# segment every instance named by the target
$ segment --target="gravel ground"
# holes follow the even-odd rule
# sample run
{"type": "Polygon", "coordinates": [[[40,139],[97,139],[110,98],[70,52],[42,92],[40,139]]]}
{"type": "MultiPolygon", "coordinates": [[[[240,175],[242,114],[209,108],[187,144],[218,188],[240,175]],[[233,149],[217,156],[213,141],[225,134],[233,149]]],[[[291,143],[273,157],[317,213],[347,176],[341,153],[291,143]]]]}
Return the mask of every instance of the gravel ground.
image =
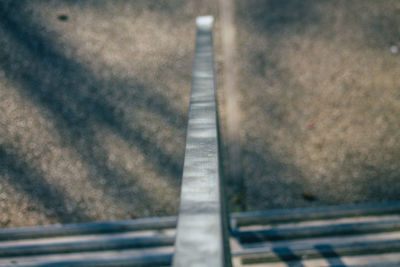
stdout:
{"type": "Polygon", "coordinates": [[[177,210],[182,167],[195,35],[195,17],[201,14],[215,14],[216,6],[210,1],[142,1],[1,1],[0,6],[0,178],[0,227],[10,227],[71,222],[109,220],[176,214],[177,210]]]}
{"type": "MultiPolygon", "coordinates": [[[[112,220],[176,214],[182,168],[195,33],[194,17],[204,14],[216,15],[215,40],[218,78],[223,75],[217,1],[180,0],[90,1],[3,1],[0,8],[0,227],[11,227],[89,221],[112,220]]],[[[400,4],[397,0],[365,1],[236,0],[237,59],[237,87],[240,102],[242,167],[246,196],[233,190],[231,197],[235,209],[246,207],[251,210],[273,208],[390,200],[400,200],[400,95],[399,91],[400,53],[395,49],[400,46],[400,4]]],[[[220,90],[222,125],[226,122],[224,97],[220,90]]],[[[225,155],[230,144],[226,143],[223,151],[225,155]]],[[[222,79],[218,79],[218,87],[222,88],[222,79]]]]}
{"type": "Polygon", "coordinates": [[[243,1],[237,0],[238,60],[239,64],[238,87],[241,93],[242,139],[244,180],[247,187],[247,205],[250,210],[273,208],[396,200],[400,200],[400,54],[395,49],[400,46],[400,1],[377,1],[303,1],[255,0],[243,1]]]}

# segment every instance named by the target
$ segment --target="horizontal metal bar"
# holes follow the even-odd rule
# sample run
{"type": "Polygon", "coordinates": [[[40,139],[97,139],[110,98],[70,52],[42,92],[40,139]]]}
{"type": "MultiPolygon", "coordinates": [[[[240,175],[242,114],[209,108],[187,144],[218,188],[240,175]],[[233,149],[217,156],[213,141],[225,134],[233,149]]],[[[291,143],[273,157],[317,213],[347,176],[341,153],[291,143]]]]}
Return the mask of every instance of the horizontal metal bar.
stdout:
{"type": "Polygon", "coordinates": [[[311,220],[330,219],[334,218],[364,216],[388,214],[400,214],[400,201],[395,202],[375,203],[359,204],[336,206],[327,206],[306,208],[286,209],[261,211],[238,213],[232,214],[231,219],[234,226],[240,226],[262,224],[273,224],[287,222],[293,222],[311,220]]]}
{"type": "Polygon", "coordinates": [[[284,240],[327,236],[350,235],[379,232],[384,232],[400,230],[400,218],[396,218],[394,219],[390,219],[358,222],[336,223],[332,224],[332,221],[324,221],[323,223],[316,225],[303,225],[284,227],[274,227],[266,229],[238,230],[233,231],[233,236],[239,239],[243,243],[247,243],[268,241],[284,240]]]}
{"type": "MultiPolygon", "coordinates": [[[[177,217],[173,216],[170,217],[157,217],[129,220],[109,222],[97,222],[57,225],[42,226],[22,228],[0,229],[0,241],[5,240],[12,240],[38,238],[77,235],[112,233],[138,231],[153,230],[172,229],[176,227],[177,217]]],[[[269,210],[270,211],[234,213],[231,216],[232,220],[239,226],[285,222],[292,222],[310,220],[326,219],[342,217],[350,217],[371,215],[394,214],[400,214],[400,202],[387,202],[385,203],[374,203],[329,207],[317,207],[297,209],[269,210]]]]}
{"type": "Polygon", "coordinates": [[[97,234],[123,232],[154,230],[171,229],[176,227],[177,217],[173,216],[171,217],[157,217],[140,219],[108,222],[97,222],[85,223],[71,224],[57,225],[41,226],[25,228],[0,229],[0,240],[12,240],[25,239],[40,238],[62,236],[80,235],[97,234]]]}
{"type": "Polygon", "coordinates": [[[240,252],[232,252],[233,256],[240,256],[243,264],[244,264],[279,261],[291,261],[300,260],[306,258],[322,258],[320,257],[328,258],[340,256],[373,254],[380,253],[396,252],[400,251],[400,240],[385,240],[381,241],[368,241],[356,243],[347,243],[331,245],[325,244],[318,245],[315,247],[306,247],[308,246],[292,249],[290,246],[286,247],[275,247],[271,249],[266,248],[264,252],[257,249],[247,249],[240,252]]]}
{"type": "Polygon", "coordinates": [[[251,264],[248,266],[257,267],[279,267],[296,266],[319,267],[330,267],[334,266],[339,267],[364,267],[368,266],[371,267],[373,266],[378,267],[400,266],[400,253],[383,253],[366,255],[346,256],[341,257],[321,258],[308,259],[306,258],[300,261],[293,261],[271,262],[265,262],[257,264],[251,264]]]}
{"type": "Polygon", "coordinates": [[[396,261],[383,262],[366,264],[346,265],[346,267],[399,267],[400,265],[400,260],[396,261]]]}
{"type": "Polygon", "coordinates": [[[134,250],[104,251],[98,252],[87,252],[64,254],[43,255],[37,256],[30,256],[7,258],[6,259],[0,258],[0,266],[27,267],[61,266],[78,267],[90,267],[133,266],[170,266],[172,261],[173,247],[169,247],[165,248],[150,249],[134,250]]]}
{"type": "Polygon", "coordinates": [[[179,214],[173,266],[177,267],[204,266],[230,266],[230,253],[227,238],[227,224],[222,203],[222,192],[219,168],[218,136],[217,115],[214,68],[212,30],[213,17],[208,16],[197,18],[197,31],[196,42],[189,115],[181,192],[179,214]]]}
{"type": "Polygon", "coordinates": [[[241,250],[231,252],[234,257],[240,257],[245,264],[250,263],[270,262],[279,261],[291,261],[315,258],[326,258],[342,256],[362,255],[371,254],[396,252],[400,252],[400,232],[395,233],[373,234],[354,236],[344,238],[340,237],[331,238],[307,239],[289,242],[269,242],[251,246],[241,250]]]}
{"type": "Polygon", "coordinates": [[[123,234],[87,236],[79,236],[56,238],[37,239],[18,241],[8,241],[0,242],[0,257],[22,256],[31,255],[80,252],[86,251],[113,250],[135,248],[155,247],[164,246],[170,246],[174,245],[175,235],[168,235],[154,234],[147,236],[137,236],[130,233],[125,233],[123,234]]]}
{"type": "Polygon", "coordinates": [[[396,260],[398,261],[390,261],[386,262],[372,263],[350,265],[346,265],[346,267],[380,267],[399,267],[400,265],[400,260],[396,260]]]}

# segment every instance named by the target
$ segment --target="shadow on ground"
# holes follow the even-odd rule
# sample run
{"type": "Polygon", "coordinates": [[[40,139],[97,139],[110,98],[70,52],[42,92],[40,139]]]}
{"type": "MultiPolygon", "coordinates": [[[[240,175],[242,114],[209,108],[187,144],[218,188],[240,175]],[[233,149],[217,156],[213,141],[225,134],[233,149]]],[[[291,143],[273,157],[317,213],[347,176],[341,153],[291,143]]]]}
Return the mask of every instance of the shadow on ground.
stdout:
{"type": "Polygon", "coordinates": [[[400,43],[397,28],[400,21],[399,4],[394,1],[335,1],[292,1],[253,0],[249,1],[236,1],[237,10],[239,74],[238,83],[242,95],[241,106],[244,116],[242,125],[244,174],[247,187],[247,198],[249,209],[258,209],[395,200],[399,199],[394,190],[399,190],[398,161],[399,128],[395,114],[400,114],[397,89],[399,85],[396,72],[399,68],[398,55],[390,52],[390,47],[400,43]],[[257,150],[257,159],[251,154],[257,150]]]}
{"type": "MultiPolygon", "coordinates": [[[[41,2],[36,8],[26,1],[21,3],[3,2],[0,6],[0,28],[2,36],[1,87],[2,110],[7,110],[2,119],[1,156],[2,170],[8,170],[1,177],[11,188],[2,188],[8,197],[12,189],[22,193],[22,202],[31,201],[30,208],[38,214],[31,214],[32,219],[27,221],[9,212],[6,226],[15,226],[47,223],[121,219],[172,214],[176,213],[183,161],[184,141],[188,103],[191,71],[186,66],[191,64],[194,35],[194,20],[196,3],[180,6],[189,10],[180,16],[175,4],[151,1],[129,4],[121,1],[114,5],[103,2],[85,1],[81,3],[56,4],[41,2]],[[157,26],[150,15],[160,13],[159,19],[164,18],[168,24],[175,19],[185,21],[190,20],[191,24],[178,25],[172,34],[190,33],[192,38],[176,48],[179,52],[159,49],[150,43],[133,42],[133,49],[126,52],[128,67],[124,62],[109,66],[95,55],[91,55],[93,63],[85,64],[72,43],[80,34],[79,29],[69,28],[68,23],[89,31],[81,38],[91,38],[91,30],[97,30],[102,15],[114,15],[125,8],[133,9],[132,19],[126,14],[113,18],[99,36],[108,38],[114,34],[118,25],[131,25],[133,32],[138,23],[147,22],[150,27],[157,26]],[[140,52],[148,54],[147,50],[154,50],[162,63],[150,58],[147,64],[140,52]],[[83,20],[86,11],[94,17],[86,24],[79,24],[74,18],[83,20]],[[51,25],[42,24],[48,19],[48,14],[52,14],[51,22],[65,32],[59,32],[51,25]],[[69,43],[62,43],[63,35],[76,34],[69,43]],[[148,73],[148,65],[157,67],[153,73],[148,73]],[[177,82],[173,83],[168,72],[175,74],[177,82]],[[39,11],[44,7],[55,13],[39,11]],[[46,214],[46,220],[39,216],[41,212],[46,214]],[[108,5],[117,10],[104,10],[108,5]],[[135,54],[139,55],[139,62],[135,62],[135,54]],[[145,80],[150,76],[155,76],[153,80],[145,80]],[[83,7],[81,15],[77,9],[83,7]],[[159,74],[163,70],[167,75],[159,74]]],[[[145,38],[152,35],[166,38],[170,33],[161,30],[133,35],[145,38]]],[[[10,209],[13,199],[2,199],[4,209],[10,209]]],[[[99,41],[105,46],[120,43],[104,39],[99,41]]],[[[121,55],[112,51],[104,54],[105,59],[121,55]]],[[[122,37],[130,35],[120,30],[122,37]]]]}

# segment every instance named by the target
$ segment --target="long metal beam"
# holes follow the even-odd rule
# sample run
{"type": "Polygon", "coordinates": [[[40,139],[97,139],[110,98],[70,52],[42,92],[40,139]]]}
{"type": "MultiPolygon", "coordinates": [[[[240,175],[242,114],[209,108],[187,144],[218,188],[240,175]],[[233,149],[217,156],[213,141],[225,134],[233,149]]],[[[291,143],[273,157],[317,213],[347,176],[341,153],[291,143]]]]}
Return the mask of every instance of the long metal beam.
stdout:
{"type": "Polygon", "coordinates": [[[152,230],[152,231],[159,230],[172,229],[176,228],[176,223],[177,219],[174,215],[169,217],[155,217],[129,220],[105,222],[100,222],[78,223],[74,224],[52,225],[21,228],[4,229],[0,229],[0,242],[4,240],[35,239],[40,238],[60,237],[64,236],[83,235],[105,234],[152,230]]]}
{"type": "MultiPolygon", "coordinates": [[[[302,259],[321,258],[319,257],[329,258],[341,256],[363,255],[385,253],[395,253],[400,251],[400,232],[392,232],[388,233],[384,233],[360,235],[349,236],[345,237],[341,236],[322,238],[305,239],[301,240],[287,242],[287,241],[260,243],[253,247],[248,247],[238,251],[233,251],[232,254],[235,257],[240,257],[243,264],[251,264],[265,262],[282,261],[298,261],[302,259]]],[[[334,266],[344,266],[341,263],[334,266]]]]}
{"type": "Polygon", "coordinates": [[[213,51],[212,32],[213,17],[209,16],[197,17],[197,30],[195,54],[193,69],[191,96],[183,174],[175,251],[173,262],[173,266],[178,267],[203,266],[231,266],[230,253],[227,236],[227,224],[223,202],[221,179],[219,171],[218,133],[213,51]]]}
{"type": "MultiPolygon", "coordinates": [[[[397,214],[400,214],[400,201],[395,202],[371,203],[337,206],[312,207],[293,209],[285,209],[262,211],[254,211],[238,213],[232,213],[230,217],[233,225],[234,234],[238,233],[236,228],[249,225],[264,225],[303,221],[335,219],[343,217],[371,216],[397,214]]],[[[27,239],[57,237],[73,235],[83,235],[96,234],[117,233],[139,231],[172,229],[176,228],[177,217],[172,216],[170,217],[158,217],[119,221],[107,222],[97,222],[55,225],[41,226],[21,228],[0,229],[0,241],[10,240],[27,239]]]]}
{"type": "Polygon", "coordinates": [[[134,249],[132,248],[140,249],[154,247],[158,247],[173,246],[175,237],[173,233],[169,234],[157,234],[139,235],[134,232],[127,232],[129,233],[108,234],[73,236],[57,238],[32,239],[28,240],[10,241],[0,242],[0,258],[7,257],[12,257],[34,255],[42,255],[49,254],[82,252],[97,251],[113,250],[134,249]]]}
{"type": "Polygon", "coordinates": [[[304,208],[286,209],[279,209],[262,211],[246,212],[232,214],[231,219],[235,227],[260,224],[272,224],[288,222],[319,220],[346,217],[369,216],[373,216],[387,214],[400,214],[400,201],[394,201],[392,202],[374,203],[354,204],[335,206],[308,207],[304,208]]]}

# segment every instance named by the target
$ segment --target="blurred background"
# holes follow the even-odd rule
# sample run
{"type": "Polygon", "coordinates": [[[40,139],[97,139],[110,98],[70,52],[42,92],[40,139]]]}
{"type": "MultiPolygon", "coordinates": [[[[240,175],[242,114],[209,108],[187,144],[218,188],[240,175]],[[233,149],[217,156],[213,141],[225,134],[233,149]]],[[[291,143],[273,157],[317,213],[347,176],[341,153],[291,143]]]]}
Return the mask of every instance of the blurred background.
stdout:
{"type": "Polygon", "coordinates": [[[0,228],[74,222],[113,220],[177,214],[184,152],[195,36],[195,17],[209,13],[216,18],[214,40],[221,125],[223,164],[232,211],[400,200],[400,1],[338,0],[334,1],[266,0],[230,1],[235,7],[228,12],[221,12],[228,0],[213,1],[209,0],[63,1],[13,1],[1,0],[0,5],[0,228]],[[233,18],[234,48],[232,58],[227,58],[223,41],[228,27],[220,22],[230,11],[233,18]],[[234,111],[228,109],[229,91],[226,81],[234,81],[237,106],[234,111]],[[231,147],[238,148],[239,175],[232,176],[231,147]],[[237,118],[238,128],[236,140],[230,139],[229,120],[237,118]]]}

